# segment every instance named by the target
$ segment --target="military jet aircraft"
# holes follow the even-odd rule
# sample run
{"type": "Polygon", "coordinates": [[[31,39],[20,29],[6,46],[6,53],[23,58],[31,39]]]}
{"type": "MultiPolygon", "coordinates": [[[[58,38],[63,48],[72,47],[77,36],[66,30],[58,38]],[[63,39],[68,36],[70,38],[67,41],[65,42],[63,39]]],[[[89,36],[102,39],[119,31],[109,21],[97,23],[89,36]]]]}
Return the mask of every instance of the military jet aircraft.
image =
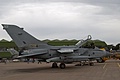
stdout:
{"type": "Polygon", "coordinates": [[[86,40],[83,40],[77,43],[76,45],[72,46],[54,46],[48,45],[48,44],[37,39],[25,31],[24,30],[24,29],[17,26],[16,25],[2,24],[3,28],[3,30],[4,28],[16,44],[21,50],[20,49],[19,56],[16,58],[34,58],[38,59],[42,62],[53,62],[52,67],[54,68],[58,67],[57,63],[60,63],[59,67],[62,69],[63,69],[67,66],[64,64],[68,63],[79,62],[87,60],[88,60],[91,62],[88,64],[93,65],[93,63],[91,61],[95,59],[100,59],[102,57],[110,55],[110,53],[109,52],[94,48],[95,49],[91,48],[82,48],[81,46],[86,42],[91,39],[91,38],[90,34],[86,40]]]}

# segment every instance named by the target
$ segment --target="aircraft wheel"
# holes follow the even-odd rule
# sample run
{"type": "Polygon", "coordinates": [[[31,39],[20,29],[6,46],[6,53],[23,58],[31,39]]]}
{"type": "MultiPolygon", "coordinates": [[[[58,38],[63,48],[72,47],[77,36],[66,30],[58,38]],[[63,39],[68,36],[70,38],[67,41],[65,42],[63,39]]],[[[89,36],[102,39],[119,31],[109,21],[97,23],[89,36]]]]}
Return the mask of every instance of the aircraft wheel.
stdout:
{"type": "Polygon", "coordinates": [[[60,66],[61,69],[65,69],[66,65],[63,63],[61,63],[60,66]]]}
{"type": "Polygon", "coordinates": [[[58,66],[56,62],[55,61],[52,65],[52,68],[58,68],[58,66]]]}
{"type": "Polygon", "coordinates": [[[105,62],[102,58],[97,60],[98,63],[102,63],[105,62]]]}
{"type": "Polygon", "coordinates": [[[94,64],[93,62],[88,64],[91,66],[95,65],[94,64]]]}

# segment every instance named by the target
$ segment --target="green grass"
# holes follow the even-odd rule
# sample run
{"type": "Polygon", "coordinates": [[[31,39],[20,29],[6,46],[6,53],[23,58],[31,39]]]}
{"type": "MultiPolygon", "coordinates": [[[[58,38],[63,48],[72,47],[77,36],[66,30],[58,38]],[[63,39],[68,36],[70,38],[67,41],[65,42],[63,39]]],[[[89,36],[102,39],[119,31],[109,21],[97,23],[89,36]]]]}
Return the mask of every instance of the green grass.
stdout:
{"type": "Polygon", "coordinates": [[[10,58],[11,56],[12,55],[8,52],[0,52],[0,57],[5,58],[10,58]]]}
{"type": "Polygon", "coordinates": [[[54,46],[65,46],[74,45],[79,41],[49,41],[48,44],[54,46]]]}
{"type": "Polygon", "coordinates": [[[15,43],[13,42],[0,42],[0,47],[3,48],[3,47],[6,48],[10,48],[17,47],[15,43]]]}

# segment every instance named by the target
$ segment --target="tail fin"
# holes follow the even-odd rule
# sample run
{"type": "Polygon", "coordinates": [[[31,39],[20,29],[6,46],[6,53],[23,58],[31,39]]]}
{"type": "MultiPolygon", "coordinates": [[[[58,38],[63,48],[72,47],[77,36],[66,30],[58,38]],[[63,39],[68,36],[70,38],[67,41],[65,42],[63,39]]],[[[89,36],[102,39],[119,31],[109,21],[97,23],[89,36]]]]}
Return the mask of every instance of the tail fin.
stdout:
{"type": "Polygon", "coordinates": [[[6,50],[11,53],[12,57],[15,58],[18,56],[19,56],[19,52],[12,48],[6,50]]]}
{"type": "Polygon", "coordinates": [[[48,47],[47,43],[45,43],[41,41],[40,41],[25,31],[24,32],[23,28],[21,28],[15,25],[3,24],[2,23],[3,29],[5,29],[10,36],[19,48],[28,47],[26,48],[37,47],[42,47],[40,48],[48,47]]]}

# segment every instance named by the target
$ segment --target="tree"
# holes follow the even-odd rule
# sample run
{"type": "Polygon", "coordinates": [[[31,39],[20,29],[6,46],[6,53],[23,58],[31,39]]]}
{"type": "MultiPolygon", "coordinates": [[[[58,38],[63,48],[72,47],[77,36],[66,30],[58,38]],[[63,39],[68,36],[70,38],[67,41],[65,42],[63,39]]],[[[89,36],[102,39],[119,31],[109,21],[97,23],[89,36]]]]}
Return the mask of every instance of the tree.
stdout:
{"type": "Polygon", "coordinates": [[[3,38],[0,42],[10,42],[8,41],[4,39],[3,38]]]}
{"type": "Polygon", "coordinates": [[[120,48],[120,43],[116,45],[115,50],[119,50],[120,48]]]}

